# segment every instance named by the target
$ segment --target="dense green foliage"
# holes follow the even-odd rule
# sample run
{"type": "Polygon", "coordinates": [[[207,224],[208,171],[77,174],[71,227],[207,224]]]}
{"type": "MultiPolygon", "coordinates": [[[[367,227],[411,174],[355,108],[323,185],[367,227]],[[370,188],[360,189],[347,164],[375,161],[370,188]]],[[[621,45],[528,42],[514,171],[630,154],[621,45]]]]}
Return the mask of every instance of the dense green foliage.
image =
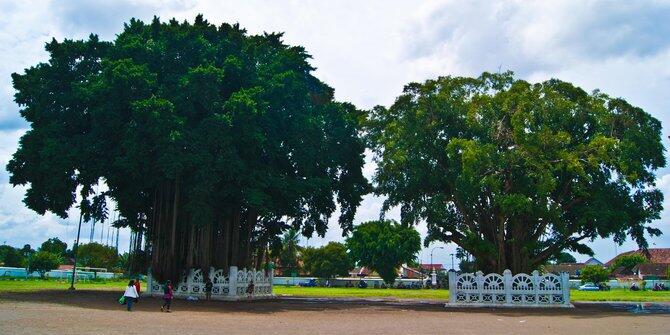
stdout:
{"type": "Polygon", "coordinates": [[[78,266],[101,268],[105,268],[109,271],[116,269],[119,260],[115,248],[103,245],[95,242],[81,245],[77,248],[77,260],[78,266]]]}
{"type": "Polygon", "coordinates": [[[330,242],[326,245],[318,248],[310,247],[304,248],[301,253],[303,265],[303,271],[307,274],[311,276],[323,278],[332,278],[338,276],[347,276],[349,271],[354,267],[354,263],[349,256],[345,245],[337,242],[330,242]]]}
{"type": "Polygon", "coordinates": [[[291,275],[299,269],[299,253],[301,249],[299,245],[299,230],[291,228],[286,231],[282,237],[281,244],[278,254],[279,265],[282,271],[286,275],[291,275]]]}
{"type": "Polygon", "coordinates": [[[587,265],[581,269],[580,276],[582,283],[590,282],[598,284],[607,281],[611,272],[607,269],[599,265],[587,265]]]}
{"type": "Polygon", "coordinates": [[[51,238],[42,243],[38,251],[48,252],[59,256],[60,257],[65,257],[67,252],[67,244],[59,239],[55,237],[56,238],[51,238]]]}
{"type": "Polygon", "coordinates": [[[618,98],[612,98],[598,91],[589,94],[569,83],[553,79],[535,85],[515,78],[511,73],[494,74],[484,73],[479,78],[447,77],[409,84],[390,108],[376,107],[368,117],[367,130],[378,166],[375,177],[376,193],[388,196],[384,208],[400,205],[403,224],[412,224],[425,219],[429,229],[428,243],[434,240],[456,243],[473,255],[480,270],[500,272],[509,267],[514,273],[532,270],[566,249],[590,255],[592,251],[584,242],[600,237],[622,242],[629,236],[642,248],[647,248],[647,235],[656,236],[661,232],[648,224],[658,218],[662,208],[663,195],[655,186],[655,171],[666,164],[661,137],[661,123],[644,111],[618,98]]]}
{"type": "Polygon", "coordinates": [[[23,203],[40,214],[50,211],[64,218],[75,203],[77,187],[81,188],[83,220],[105,220],[107,198],[114,199],[122,216],[114,226],[128,226],[138,233],[133,250],[146,246],[151,253],[150,265],[157,279],[176,279],[184,269],[199,267],[208,271],[211,265],[217,268],[259,266],[270,243],[290,225],[307,235],[326,233],[328,219],[339,205],[339,222],[345,233],[350,231],[357,206],[369,187],[362,173],[364,142],[358,138],[359,111],[350,104],[333,101],[333,89],[313,76],[309,56],[302,47],[283,44],[281,34],[249,35],[237,25],[212,25],[198,16],[193,23],[155,20],[148,24],[132,19],[112,42],[101,41],[93,34],[86,40],[54,40],[46,45],[49,60],[12,76],[21,113],[32,128],[21,138],[19,148],[7,166],[12,185],[29,185],[23,203]],[[109,190],[95,193],[94,186],[104,182],[109,190]]]}
{"type": "Polygon", "coordinates": [[[46,272],[57,269],[60,264],[62,259],[60,255],[47,251],[38,251],[29,258],[28,265],[28,272],[38,272],[41,278],[43,278],[46,272]]]}
{"type": "Polygon", "coordinates": [[[367,267],[377,272],[388,285],[392,285],[397,277],[400,265],[416,260],[416,255],[421,249],[421,239],[419,234],[412,226],[406,226],[391,220],[377,220],[363,223],[355,227],[352,234],[345,242],[350,256],[358,265],[367,267]]]}
{"type": "Polygon", "coordinates": [[[634,254],[620,256],[615,259],[610,266],[610,270],[618,269],[618,268],[622,267],[629,270],[633,268],[635,265],[648,263],[648,259],[644,256],[635,252],[634,254]]]}
{"type": "Polygon", "coordinates": [[[2,245],[0,248],[0,262],[6,267],[25,267],[26,261],[21,250],[15,248],[7,245],[2,245]]]}

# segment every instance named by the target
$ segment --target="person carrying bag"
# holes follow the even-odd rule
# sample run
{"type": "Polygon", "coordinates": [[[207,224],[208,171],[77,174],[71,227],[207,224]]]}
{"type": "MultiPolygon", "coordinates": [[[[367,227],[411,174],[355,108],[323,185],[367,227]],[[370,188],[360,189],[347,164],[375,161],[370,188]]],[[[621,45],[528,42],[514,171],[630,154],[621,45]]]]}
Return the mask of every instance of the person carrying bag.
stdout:
{"type": "Polygon", "coordinates": [[[135,300],[139,298],[139,294],[137,292],[135,285],[134,280],[130,280],[130,281],[122,298],[124,303],[127,305],[127,311],[132,311],[132,305],[135,300]]]}

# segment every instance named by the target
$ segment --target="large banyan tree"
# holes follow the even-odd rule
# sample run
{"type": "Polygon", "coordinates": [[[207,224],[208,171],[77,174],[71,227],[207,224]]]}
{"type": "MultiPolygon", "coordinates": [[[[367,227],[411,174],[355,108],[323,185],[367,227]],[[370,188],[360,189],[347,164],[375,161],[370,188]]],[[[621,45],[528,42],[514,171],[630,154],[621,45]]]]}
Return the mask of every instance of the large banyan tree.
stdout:
{"type": "Polygon", "coordinates": [[[20,146],[7,167],[12,185],[28,185],[24,203],[38,213],[52,212],[64,218],[81,192],[81,212],[95,219],[106,214],[104,199],[113,199],[124,220],[117,221],[144,236],[153,274],[160,279],[176,279],[184,269],[234,266],[260,266],[268,244],[288,226],[299,228],[306,235],[326,233],[328,218],[339,208],[339,222],[345,233],[351,230],[355,211],[369,186],[362,174],[364,144],[358,136],[360,113],[353,105],[334,101],[332,88],[313,77],[308,55],[302,47],[283,44],[280,34],[249,35],[237,25],[214,26],[198,16],[193,23],[154,20],[149,25],[133,18],[113,42],[102,41],[93,34],[86,40],[54,40],[46,45],[50,59],[13,76],[15,99],[31,128],[20,140],[20,146]],[[94,194],[94,186],[104,182],[109,190],[94,194]]]}
{"type": "Polygon", "coordinates": [[[556,79],[534,84],[513,78],[511,73],[493,74],[485,73],[478,78],[447,77],[407,85],[403,93],[390,108],[378,107],[373,110],[368,120],[368,131],[378,165],[375,177],[376,192],[388,195],[386,207],[400,205],[402,221],[408,225],[424,219],[428,226],[427,244],[434,240],[453,242],[475,257],[479,270],[500,272],[510,268],[514,273],[532,270],[565,250],[593,254],[587,243],[596,238],[612,237],[619,243],[630,237],[642,248],[647,248],[647,237],[661,234],[649,224],[660,216],[664,196],[655,186],[655,171],[666,164],[661,138],[661,123],[649,114],[625,101],[596,91],[590,94],[571,84],[556,79]]]}

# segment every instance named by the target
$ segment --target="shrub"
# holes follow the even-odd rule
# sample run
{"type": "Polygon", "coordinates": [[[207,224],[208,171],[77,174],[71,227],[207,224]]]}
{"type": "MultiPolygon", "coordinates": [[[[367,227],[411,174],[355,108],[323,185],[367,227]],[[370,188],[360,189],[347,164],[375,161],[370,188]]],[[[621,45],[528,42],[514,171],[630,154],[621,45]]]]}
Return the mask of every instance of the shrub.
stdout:
{"type": "Polygon", "coordinates": [[[582,268],[581,275],[581,279],[582,283],[589,282],[598,283],[605,282],[609,278],[610,272],[609,270],[601,266],[597,265],[589,265],[582,268]]]}
{"type": "Polygon", "coordinates": [[[58,255],[50,252],[44,251],[40,251],[33,254],[30,258],[28,262],[28,271],[32,273],[32,272],[37,271],[40,275],[41,278],[44,278],[45,273],[52,270],[57,269],[61,261],[61,257],[58,255]]]}

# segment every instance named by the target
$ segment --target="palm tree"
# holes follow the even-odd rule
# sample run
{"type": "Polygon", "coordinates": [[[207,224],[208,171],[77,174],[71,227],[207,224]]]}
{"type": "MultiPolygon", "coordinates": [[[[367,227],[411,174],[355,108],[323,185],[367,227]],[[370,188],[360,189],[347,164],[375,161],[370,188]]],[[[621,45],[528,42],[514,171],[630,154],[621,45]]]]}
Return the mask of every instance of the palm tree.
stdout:
{"type": "Polygon", "coordinates": [[[279,255],[279,261],[281,266],[284,271],[289,270],[287,271],[298,270],[298,265],[299,241],[300,235],[298,230],[294,228],[290,228],[283,236],[281,242],[282,246],[279,255]]]}

